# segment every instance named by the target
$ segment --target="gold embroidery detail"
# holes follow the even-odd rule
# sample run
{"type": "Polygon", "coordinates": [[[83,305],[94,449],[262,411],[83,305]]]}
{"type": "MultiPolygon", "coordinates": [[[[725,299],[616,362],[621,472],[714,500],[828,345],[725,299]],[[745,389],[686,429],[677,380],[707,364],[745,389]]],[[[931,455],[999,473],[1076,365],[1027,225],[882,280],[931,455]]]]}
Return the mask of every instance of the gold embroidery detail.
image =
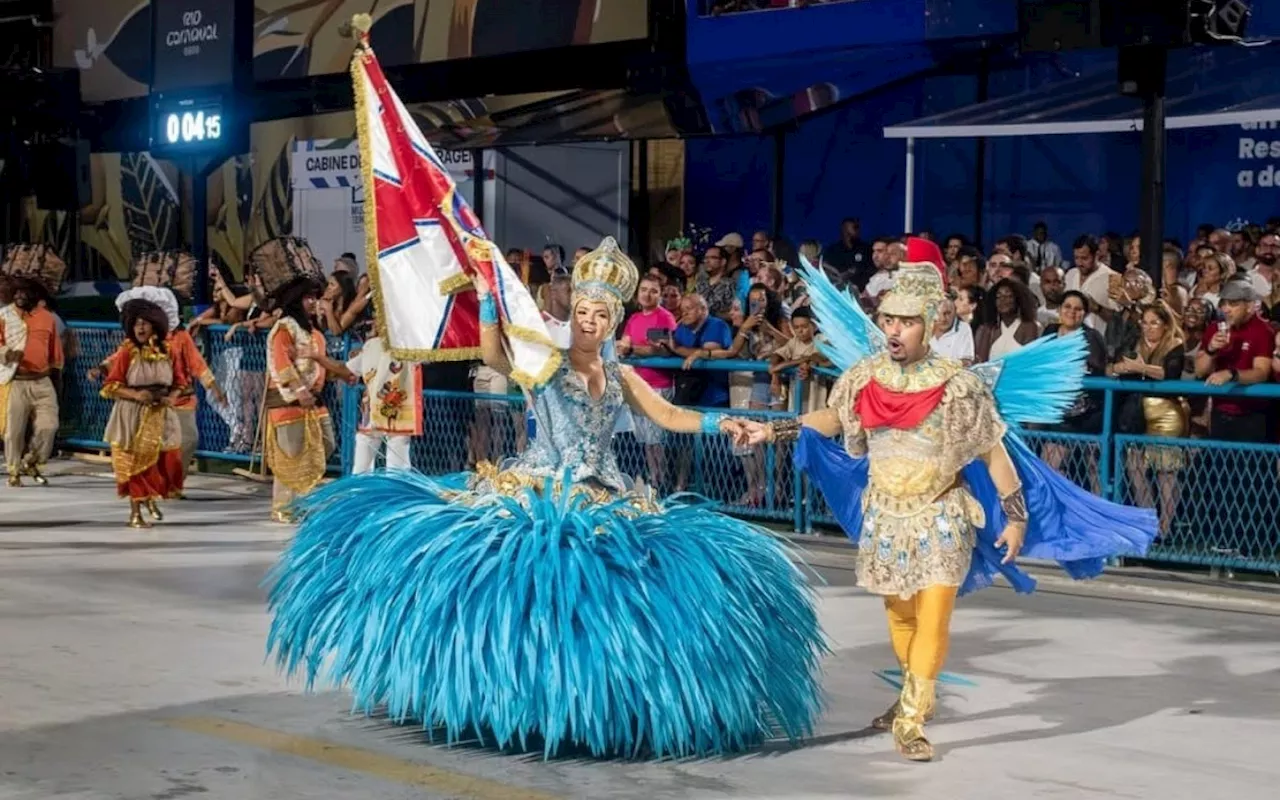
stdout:
{"type": "Polygon", "coordinates": [[[963,365],[958,361],[931,355],[913,364],[904,367],[893,360],[886,353],[871,358],[871,377],[885,388],[895,392],[911,393],[932,390],[945,383],[963,370],[963,365]]]}
{"type": "Polygon", "coordinates": [[[470,276],[461,272],[439,282],[438,291],[443,295],[449,295],[470,288],[473,284],[470,276]]]}
{"type": "Polygon", "coordinates": [[[162,406],[142,406],[140,416],[129,447],[125,448],[118,442],[111,442],[111,459],[116,482],[120,484],[126,483],[132,478],[145,472],[155,466],[162,448],[165,426],[166,408],[162,406]]]}
{"type": "Polygon", "coordinates": [[[316,487],[323,478],[327,468],[327,458],[325,453],[322,420],[326,414],[321,409],[307,409],[302,418],[279,424],[273,423],[268,419],[265,439],[266,447],[266,462],[275,477],[289,490],[299,495],[306,494],[316,487]],[[280,447],[277,437],[280,429],[294,425],[303,425],[303,446],[296,456],[289,455],[280,447]]]}
{"type": "Polygon", "coordinates": [[[296,320],[283,315],[273,326],[267,337],[267,356],[269,373],[284,400],[292,403],[298,400],[297,390],[289,388],[289,384],[297,383],[311,391],[317,375],[318,366],[315,360],[303,354],[311,351],[314,347],[314,340],[311,333],[304,331],[296,320]],[[295,357],[288,365],[281,367],[274,363],[272,355],[273,341],[282,329],[293,338],[295,357]]]}
{"type": "Polygon", "coordinates": [[[935,501],[920,505],[918,498],[904,498],[883,493],[870,487],[863,498],[864,522],[858,545],[857,576],[858,584],[873,594],[896,596],[906,599],[932,585],[959,586],[968,573],[975,543],[975,530],[986,521],[980,504],[963,488],[953,489],[935,501]]]}
{"type": "Polygon", "coordinates": [[[933,357],[904,369],[882,354],[855,365],[843,375],[831,392],[831,405],[839,411],[847,448],[854,456],[869,455],[869,484],[863,498],[864,518],[859,537],[858,581],[870,592],[907,598],[930,585],[960,586],[969,570],[977,529],[986,523],[984,511],[963,485],[959,474],[965,466],[997,445],[1007,431],[989,391],[981,379],[953,360],[933,357]],[[912,430],[882,429],[866,432],[852,407],[858,393],[873,379],[891,391],[912,392],[927,391],[945,385],[940,405],[912,430]]]}
{"type": "MultiPolygon", "coordinates": [[[[463,502],[482,498],[489,492],[524,500],[530,490],[539,495],[545,491],[547,479],[516,469],[502,470],[491,462],[482,461],[477,464],[469,485],[470,492],[450,492],[448,498],[463,502]]],[[[570,502],[583,500],[591,504],[605,504],[624,499],[631,511],[637,513],[661,513],[661,506],[650,496],[634,492],[623,495],[616,494],[601,486],[585,483],[574,483],[569,486],[570,502]]],[[[556,478],[552,483],[552,492],[559,497],[564,491],[562,481],[556,478]]]]}
{"type": "Polygon", "coordinates": [[[143,361],[153,363],[161,361],[166,361],[170,358],[167,350],[158,345],[154,342],[149,342],[145,345],[139,348],[135,344],[132,340],[126,340],[127,347],[131,350],[132,354],[138,357],[143,361]]]}

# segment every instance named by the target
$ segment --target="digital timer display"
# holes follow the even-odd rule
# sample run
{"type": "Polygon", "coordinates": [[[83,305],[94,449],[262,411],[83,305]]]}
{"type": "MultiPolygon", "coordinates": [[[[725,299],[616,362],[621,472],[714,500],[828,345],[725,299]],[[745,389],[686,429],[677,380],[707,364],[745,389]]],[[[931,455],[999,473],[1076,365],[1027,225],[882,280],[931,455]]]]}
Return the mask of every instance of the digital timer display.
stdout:
{"type": "Polygon", "coordinates": [[[168,145],[187,144],[206,141],[216,142],[222,138],[222,116],[219,110],[189,110],[187,111],[172,111],[163,115],[163,142],[168,145]]]}
{"type": "Polygon", "coordinates": [[[185,154],[193,156],[238,150],[248,145],[238,133],[235,123],[224,111],[223,97],[205,95],[201,97],[160,97],[153,101],[151,119],[150,150],[176,157],[185,154]]]}

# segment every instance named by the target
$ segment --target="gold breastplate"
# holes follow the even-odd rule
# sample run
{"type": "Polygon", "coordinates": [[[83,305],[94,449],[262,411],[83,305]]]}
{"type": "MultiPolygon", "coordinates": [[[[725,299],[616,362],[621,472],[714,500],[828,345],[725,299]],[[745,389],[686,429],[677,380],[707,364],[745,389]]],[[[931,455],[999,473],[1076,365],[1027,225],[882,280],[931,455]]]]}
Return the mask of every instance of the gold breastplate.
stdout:
{"type": "Polygon", "coordinates": [[[892,499],[906,511],[934,501],[956,483],[956,474],[946,466],[943,450],[942,414],[940,408],[929,415],[921,425],[911,430],[879,429],[868,432],[867,439],[870,486],[881,498],[892,499]]]}

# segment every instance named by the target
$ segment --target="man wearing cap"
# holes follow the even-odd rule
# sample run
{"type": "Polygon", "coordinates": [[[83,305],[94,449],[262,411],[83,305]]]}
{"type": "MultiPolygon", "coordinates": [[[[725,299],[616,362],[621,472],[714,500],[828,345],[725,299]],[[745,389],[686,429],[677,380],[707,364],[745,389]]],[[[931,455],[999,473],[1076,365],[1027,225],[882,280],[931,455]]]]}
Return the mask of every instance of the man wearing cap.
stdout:
{"type": "MultiPolygon", "coordinates": [[[[1196,375],[1210,385],[1221,386],[1230,383],[1245,385],[1267,382],[1270,377],[1274,336],[1270,327],[1256,312],[1258,297],[1247,280],[1229,280],[1221,288],[1219,304],[1224,316],[1224,321],[1208,327],[1203,334],[1201,351],[1196,358],[1196,375]]],[[[1256,443],[1266,441],[1268,400],[1228,396],[1214,398],[1211,420],[1211,434],[1214,438],[1227,441],[1256,443]]]]}
{"type": "Polygon", "coordinates": [[[4,436],[6,465],[9,487],[21,487],[21,475],[29,475],[40,485],[47,483],[40,469],[51,456],[59,422],[58,399],[52,376],[64,366],[63,352],[55,318],[41,302],[50,295],[46,286],[35,278],[17,277],[11,283],[13,305],[25,329],[25,343],[21,349],[5,347],[3,357],[7,365],[16,365],[8,390],[4,436]]]}

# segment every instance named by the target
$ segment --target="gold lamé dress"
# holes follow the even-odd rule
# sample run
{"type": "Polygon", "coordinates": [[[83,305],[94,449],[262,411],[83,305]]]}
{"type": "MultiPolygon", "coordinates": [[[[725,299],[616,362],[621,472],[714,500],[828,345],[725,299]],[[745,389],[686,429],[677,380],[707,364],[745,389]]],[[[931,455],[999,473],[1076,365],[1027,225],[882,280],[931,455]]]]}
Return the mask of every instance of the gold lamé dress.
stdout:
{"type": "Polygon", "coordinates": [[[868,456],[869,482],[863,497],[863,524],[858,536],[857,582],[871,593],[908,598],[931,585],[961,586],[969,570],[977,530],[986,522],[983,510],[962,481],[961,469],[999,444],[1006,431],[987,386],[958,361],[934,356],[903,369],[884,354],[857,363],[838,380],[829,399],[841,418],[846,449],[852,456],[868,456]],[[853,405],[859,393],[872,379],[894,393],[924,392],[946,384],[939,404],[917,427],[907,430],[881,428],[865,431],[853,405]]]}

